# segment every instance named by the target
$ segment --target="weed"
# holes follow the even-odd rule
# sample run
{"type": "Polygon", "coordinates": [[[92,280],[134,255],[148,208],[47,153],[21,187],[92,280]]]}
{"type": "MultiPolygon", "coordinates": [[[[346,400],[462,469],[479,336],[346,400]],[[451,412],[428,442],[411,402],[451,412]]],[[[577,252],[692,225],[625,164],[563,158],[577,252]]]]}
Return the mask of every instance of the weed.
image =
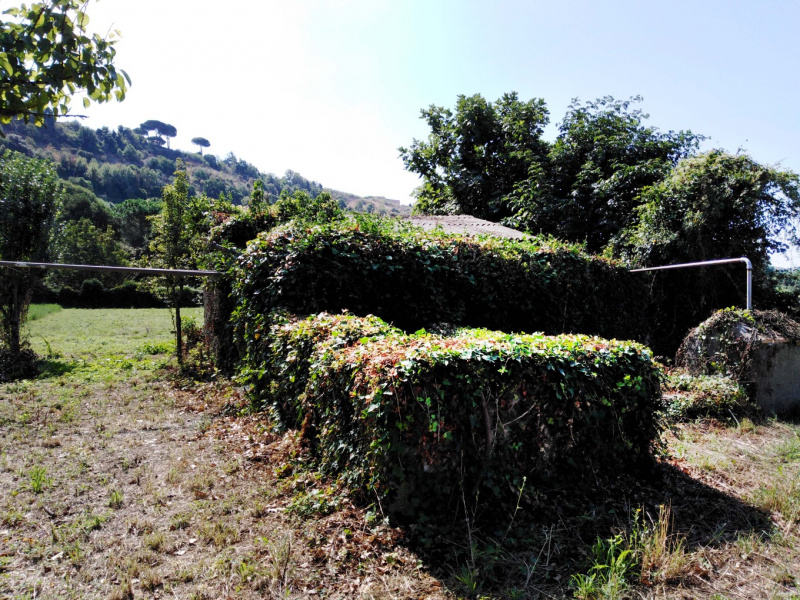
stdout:
{"type": "Polygon", "coordinates": [[[157,571],[148,568],[142,571],[140,575],[140,583],[143,589],[147,591],[152,591],[162,586],[163,584],[163,580],[161,576],[157,571]]]}
{"type": "Polygon", "coordinates": [[[800,516],[800,482],[797,477],[786,472],[780,464],[777,468],[777,477],[769,484],[762,484],[753,494],[752,501],[758,506],[766,510],[779,512],[790,525],[798,520],[800,516]]]}
{"type": "Polygon", "coordinates": [[[145,343],[137,349],[137,354],[144,355],[167,355],[174,354],[175,350],[175,346],[173,342],[159,342],[155,343],[145,343]]]}
{"type": "Polygon", "coordinates": [[[166,542],[166,535],[162,532],[156,532],[144,536],[143,541],[144,546],[150,550],[157,552],[165,546],[166,542]]]}
{"type": "Polygon", "coordinates": [[[243,584],[244,583],[252,581],[259,575],[257,562],[253,561],[251,557],[243,557],[236,566],[236,572],[243,584]]]}
{"type": "Polygon", "coordinates": [[[15,508],[12,508],[3,513],[0,523],[6,526],[15,527],[25,521],[25,517],[23,513],[15,508]]]}
{"type": "Polygon", "coordinates": [[[169,528],[171,531],[187,529],[190,523],[191,518],[190,514],[186,513],[178,513],[173,516],[169,528]]]}
{"type": "Polygon", "coordinates": [[[478,572],[476,568],[464,565],[458,573],[454,574],[455,579],[460,583],[468,594],[475,594],[479,592],[481,587],[478,578],[478,572]]]}
{"type": "Polygon", "coordinates": [[[336,488],[332,486],[321,489],[313,489],[309,491],[301,491],[296,494],[287,507],[287,512],[295,514],[301,517],[307,517],[312,515],[323,516],[330,514],[338,509],[341,505],[341,499],[336,493],[336,488]]]}
{"type": "Polygon", "coordinates": [[[30,489],[33,493],[38,494],[42,493],[46,488],[52,486],[52,479],[47,476],[47,470],[45,466],[36,465],[29,470],[29,483],[30,489]]]}
{"type": "Polygon", "coordinates": [[[640,556],[642,580],[649,582],[664,582],[672,580],[678,577],[688,562],[685,551],[685,538],[677,537],[671,533],[673,526],[670,506],[660,505],[658,520],[650,528],[646,528],[642,520],[641,511],[637,511],[634,521],[634,546],[640,556]]]}
{"type": "Polygon", "coordinates": [[[118,509],[122,507],[124,499],[123,492],[115,489],[111,491],[108,503],[109,507],[114,509],[118,509]]]}
{"type": "Polygon", "coordinates": [[[212,523],[204,523],[200,529],[199,534],[200,538],[207,544],[215,545],[215,547],[222,548],[234,542],[238,537],[238,532],[228,524],[217,521],[212,523]]]}
{"type": "Polygon", "coordinates": [[[267,552],[269,556],[269,561],[265,570],[266,586],[274,596],[278,597],[287,595],[290,589],[291,582],[294,575],[291,565],[292,551],[292,544],[293,540],[291,534],[278,536],[275,540],[271,541],[265,538],[261,538],[261,542],[265,544],[267,552]]]}
{"type": "Polygon", "coordinates": [[[65,552],[71,561],[73,565],[78,565],[83,557],[84,555],[84,550],[81,545],[79,540],[75,540],[70,543],[66,546],[65,552]]]}

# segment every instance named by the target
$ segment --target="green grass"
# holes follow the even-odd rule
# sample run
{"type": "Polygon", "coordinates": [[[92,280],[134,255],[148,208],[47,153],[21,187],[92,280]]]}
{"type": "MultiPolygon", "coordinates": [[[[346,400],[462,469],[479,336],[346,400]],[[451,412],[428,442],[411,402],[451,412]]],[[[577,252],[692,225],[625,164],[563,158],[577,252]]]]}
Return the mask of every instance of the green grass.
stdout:
{"type": "Polygon", "coordinates": [[[54,313],[62,310],[61,306],[57,304],[35,304],[30,306],[27,317],[28,321],[34,321],[54,313]]]}
{"type": "MultiPolygon", "coordinates": [[[[100,356],[117,359],[127,356],[131,358],[143,352],[143,348],[155,348],[170,349],[174,338],[172,318],[169,309],[66,309],[47,312],[41,308],[55,305],[35,305],[38,317],[26,323],[25,330],[33,350],[41,356],[55,355],[68,360],[89,360],[100,356]]],[[[202,308],[182,309],[182,313],[202,320],[202,308]]]]}

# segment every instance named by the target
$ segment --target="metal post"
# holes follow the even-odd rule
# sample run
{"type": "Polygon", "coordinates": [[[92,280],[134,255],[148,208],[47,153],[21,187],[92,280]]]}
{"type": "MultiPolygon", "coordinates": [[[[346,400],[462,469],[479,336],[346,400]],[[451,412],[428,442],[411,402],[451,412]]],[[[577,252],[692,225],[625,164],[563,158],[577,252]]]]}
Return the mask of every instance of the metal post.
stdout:
{"type": "Polygon", "coordinates": [[[671,265],[648,268],[634,269],[629,272],[640,272],[664,270],[683,268],[698,267],[723,264],[730,264],[740,262],[744,262],[746,266],[746,310],[752,310],[752,275],[753,269],[751,261],[745,257],[739,258],[721,259],[715,260],[671,265]]]}

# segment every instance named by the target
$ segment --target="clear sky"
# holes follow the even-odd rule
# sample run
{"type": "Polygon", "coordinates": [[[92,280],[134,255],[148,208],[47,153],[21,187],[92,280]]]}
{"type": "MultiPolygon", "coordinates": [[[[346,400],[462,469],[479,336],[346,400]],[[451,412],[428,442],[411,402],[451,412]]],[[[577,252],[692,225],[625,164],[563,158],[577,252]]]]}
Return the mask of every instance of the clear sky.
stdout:
{"type": "Polygon", "coordinates": [[[122,32],[116,64],[130,75],[132,84],[126,101],[84,109],[74,100],[75,112],[89,115],[86,126],[135,126],[148,119],[163,120],[179,129],[172,146],[192,151],[191,137],[202,136],[212,141],[208,151],[222,157],[231,151],[264,171],[281,174],[289,168],[326,186],[362,195],[380,195],[409,202],[418,177],[405,171],[396,148],[428,135],[419,110],[431,104],[454,106],[457,95],[480,93],[492,101],[509,91],[517,91],[522,99],[543,98],[551,111],[550,139],[572,98],[590,100],[608,94],[620,99],[642,94],[651,124],[662,130],[688,129],[711,137],[704,148],[745,149],[758,161],[800,171],[800,113],[797,108],[800,43],[800,1],[679,0],[662,1],[566,0],[226,0],[104,0],[88,5],[93,29],[104,32],[111,24],[122,32]]]}

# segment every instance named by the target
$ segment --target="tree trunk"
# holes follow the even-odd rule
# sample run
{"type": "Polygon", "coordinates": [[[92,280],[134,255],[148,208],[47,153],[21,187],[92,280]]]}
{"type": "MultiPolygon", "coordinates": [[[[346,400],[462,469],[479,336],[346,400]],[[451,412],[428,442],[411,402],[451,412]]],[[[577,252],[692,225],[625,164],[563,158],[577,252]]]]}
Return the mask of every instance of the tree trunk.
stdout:
{"type": "Polygon", "coordinates": [[[20,350],[20,326],[22,307],[22,302],[20,296],[19,283],[15,280],[12,287],[12,309],[10,333],[9,346],[11,353],[15,356],[19,354],[20,350]]]}
{"type": "Polygon", "coordinates": [[[179,365],[183,365],[182,325],[181,322],[180,303],[183,289],[183,284],[180,284],[174,301],[175,307],[176,344],[176,353],[179,365]]]}

